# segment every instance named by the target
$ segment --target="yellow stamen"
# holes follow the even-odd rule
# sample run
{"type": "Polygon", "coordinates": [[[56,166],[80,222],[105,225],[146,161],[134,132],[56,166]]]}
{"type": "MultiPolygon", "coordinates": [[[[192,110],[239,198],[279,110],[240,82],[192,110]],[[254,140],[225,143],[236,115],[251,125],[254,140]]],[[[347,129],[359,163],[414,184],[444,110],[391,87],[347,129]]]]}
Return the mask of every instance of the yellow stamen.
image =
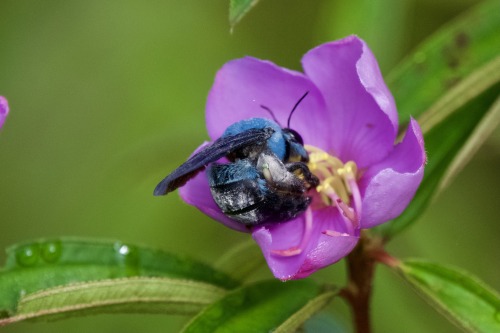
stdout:
{"type": "Polygon", "coordinates": [[[309,160],[308,167],[320,180],[320,184],[316,187],[316,191],[320,194],[322,200],[325,205],[336,205],[338,204],[331,199],[334,195],[342,200],[347,205],[351,203],[352,190],[349,184],[349,179],[353,179],[356,180],[358,171],[357,166],[352,160],[344,164],[341,160],[314,146],[304,145],[309,154],[309,160]]]}
{"type": "MultiPolygon", "coordinates": [[[[330,237],[350,236],[359,226],[361,210],[361,196],[356,182],[358,170],[356,165],[353,161],[349,161],[345,164],[339,159],[316,147],[304,145],[309,157],[308,169],[318,178],[320,182],[316,189],[322,202],[326,206],[335,206],[344,220],[347,233],[343,233],[335,230],[325,230],[321,232],[330,237]]],[[[280,249],[272,250],[271,253],[278,256],[287,257],[296,256],[302,253],[307,245],[313,230],[313,209],[310,205],[305,212],[304,232],[300,244],[286,249],[280,249]]],[[[265,179],[268,178],[264,170],[265,179]]]]}

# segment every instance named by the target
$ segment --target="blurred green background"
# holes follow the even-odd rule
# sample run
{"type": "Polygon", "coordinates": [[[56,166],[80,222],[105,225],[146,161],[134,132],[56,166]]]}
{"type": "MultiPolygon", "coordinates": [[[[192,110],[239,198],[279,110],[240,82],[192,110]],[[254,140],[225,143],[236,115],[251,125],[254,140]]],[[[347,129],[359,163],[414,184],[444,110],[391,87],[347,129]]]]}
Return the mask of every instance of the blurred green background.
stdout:
{"type": "MultiPolygon", "coordinates": [[[[384,74],[426,37],[449,20],[479,2],[475,0],[328,0],[322,1],[264,0],[229,34],[228,1],[97,1],[1,0],[0,5],[0,94],[8,98],[12,110],[0,135],[0,248],[28,239],[68,235],[122,240],[187,254],[209,263],[221,256],[227,249],[249,237],[225,228],[204,216],[195,209],[182,203],[177,194],[159,198],[151,196],[157,182],[182,162],[198,144],[207,138],[204,123],[204,103],[216,71],[228,60],[246,55],[269,59],[284,67],[300,70],[300,58],[309,49],[321,43],[355,33],[367,41],[378,58],[384,74]]],[[[440,196],[415,225],[389,245],[390,252],[399,257],[422,257],[462,267],[500,290],[500,224],[498,219],[500,191],[500,134],[498,129],[449,188],[440,196]]],[[[459,331],[429,307],[396,276],[381,266],[377,273],[373,304],[374,329],[378,332],[455,332],[459,331]]],[[[19,323],[1,330],[7,332],[169,332],[179,330],[188,318],[153,315],[101,315],[48,323],[19,323]]],[[[316,274],[311,278],[344,283],[344,266],[342,262],[316,274]]],[[[350,316],[345,305],[339,299],[330,306],[341,326],[350,327],[350,316]]],[[[271,275],[264,266],[258,275],[269,279],[271,275]]]]}

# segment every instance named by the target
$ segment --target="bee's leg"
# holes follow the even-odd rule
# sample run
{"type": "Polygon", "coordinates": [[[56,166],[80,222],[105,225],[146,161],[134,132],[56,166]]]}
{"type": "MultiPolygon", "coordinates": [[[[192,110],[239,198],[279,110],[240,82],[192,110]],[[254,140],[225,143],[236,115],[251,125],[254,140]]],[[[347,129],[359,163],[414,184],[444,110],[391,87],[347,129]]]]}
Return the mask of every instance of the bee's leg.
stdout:
{"type": "Polygon", "coordinates": [[[287,170],[292,173],[298,170],[300,171],[307,183],[309,183],[311,187],[315,187],[319,185],[319,179],[313,174],[311,172],[307,166],[304,162],[290,162],[292,163],[287,163],[286,166],[287,170]]]}

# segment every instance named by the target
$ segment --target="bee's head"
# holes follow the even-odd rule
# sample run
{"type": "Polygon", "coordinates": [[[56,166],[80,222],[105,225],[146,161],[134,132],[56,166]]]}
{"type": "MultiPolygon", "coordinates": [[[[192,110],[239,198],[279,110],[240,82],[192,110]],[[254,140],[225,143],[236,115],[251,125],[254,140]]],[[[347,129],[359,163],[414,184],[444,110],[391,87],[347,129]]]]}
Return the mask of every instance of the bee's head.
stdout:
{"type": "Polygon", "coordinates": [[[282,131],[285,141],[286,149],[286,153],[285,160],[291,162],[296,162],[300,161],[303,162],[307,162],[309,159],[308,155],[304,147],[304,143],[302,138],[298,132],[292,129],[288,128],[284,128],[282,131]]]}
{"type": "MultiPolygon", "coordinates": [[[[290,128],[290,122],[293,114],[303,99],[309,94],[308,90],[296,103],[292,109],[289,115],[287,120],[287,124],[286,128],[282,128],[282,134],[285,141],[286,149],[284,160],[286,162],[297,162],[299,161],[306,162],[309,160],[308,155],[304,147],[304,142],[300,134],[296,131],[290,128]]],[[[260,106],[265,110],[268,111],[271,116],[276,123],[281,127],[283,127],[277,119],[271,109],[263,105],[260,106]]]]}

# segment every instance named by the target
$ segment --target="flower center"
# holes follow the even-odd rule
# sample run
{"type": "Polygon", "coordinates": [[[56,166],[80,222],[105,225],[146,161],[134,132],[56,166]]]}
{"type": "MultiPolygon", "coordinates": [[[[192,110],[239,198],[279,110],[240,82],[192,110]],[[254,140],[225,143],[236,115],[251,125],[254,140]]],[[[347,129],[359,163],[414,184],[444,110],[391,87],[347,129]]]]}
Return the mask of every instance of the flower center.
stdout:
{"type": "Polygon", "coordinates": [[[304,145],[309,155],[308,169],[320,180],[320,184],[315,188],[319,195],[324,206],[335,206],[340,210],[341,214],[353,224],[353,227],[358,227],[361,210],[361,198],[357,184],[358,176],[358,169],[356,163],[352,161],[344,163],[339,159],[316,147],[308,145],[304,145]]]}
{"type": "Polygon", "coordinates": [[[316,147],[308,145],[304,145],[309,156],[308,169],[319,179],[320,183],[315,189],[319,200],[313,198],[313,202],[307,209],[305,213],[304,224],[304,230],[300,244],[286,249],[280,249],[272,250],[271,253],[278,256],[288,257],[299,255],[306,247],[310,239],[313,229],[313,210],[320,209],[326,206],[333,206],[338,209],[343,220],[347,232],[342,232],[326,229],[321,232],[327,236],[338,237],[353,235],[360,225],[361,209],[361,197],[357,181],[359,177],[359,172],[356,164],[352,161],[344,163],[339,159],[316,147]]]}

